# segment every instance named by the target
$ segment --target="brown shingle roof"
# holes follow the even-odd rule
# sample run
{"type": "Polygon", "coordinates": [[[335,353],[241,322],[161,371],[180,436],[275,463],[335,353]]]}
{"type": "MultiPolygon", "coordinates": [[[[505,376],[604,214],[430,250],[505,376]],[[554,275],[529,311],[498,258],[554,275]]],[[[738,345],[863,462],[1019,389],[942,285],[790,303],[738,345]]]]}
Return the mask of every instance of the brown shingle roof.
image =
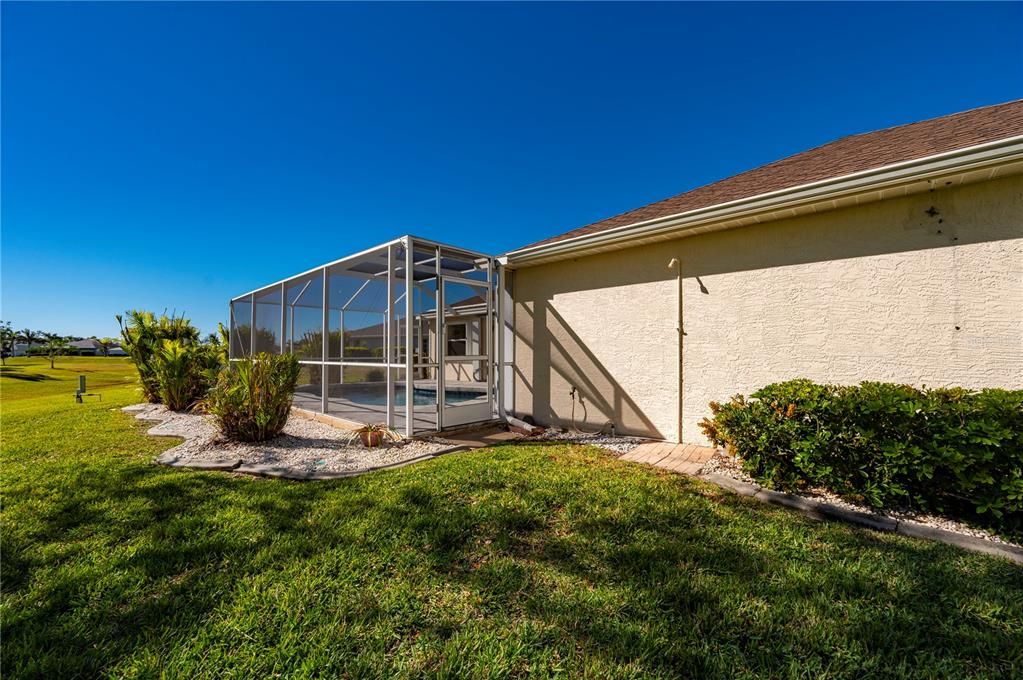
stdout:
{"type": "Polygon", "coordinates": [[[898,163],[1023,134],[1023,99],[918,122],[846,137],[742,173],[532,244],[526,247],[548,244],[609,229],[676,214],[898,163]]]}

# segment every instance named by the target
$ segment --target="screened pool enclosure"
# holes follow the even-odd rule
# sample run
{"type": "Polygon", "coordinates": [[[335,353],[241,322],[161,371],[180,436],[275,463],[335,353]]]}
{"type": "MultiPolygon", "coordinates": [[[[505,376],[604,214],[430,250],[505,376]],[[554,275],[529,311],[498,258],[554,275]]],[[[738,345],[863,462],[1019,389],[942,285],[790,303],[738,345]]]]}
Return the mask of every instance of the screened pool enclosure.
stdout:
{"type": "Polygon", "coordinates": [[[293,406],[357,423],[383,423],[407,436],[493,419],[501,413],[495,367],[502,343],[496,292],[500,284],[493,257],[410,236],[406,236],[306,272],[231,300],[231,359],[261,352],[294,354],[302,367],[293,406]]]}

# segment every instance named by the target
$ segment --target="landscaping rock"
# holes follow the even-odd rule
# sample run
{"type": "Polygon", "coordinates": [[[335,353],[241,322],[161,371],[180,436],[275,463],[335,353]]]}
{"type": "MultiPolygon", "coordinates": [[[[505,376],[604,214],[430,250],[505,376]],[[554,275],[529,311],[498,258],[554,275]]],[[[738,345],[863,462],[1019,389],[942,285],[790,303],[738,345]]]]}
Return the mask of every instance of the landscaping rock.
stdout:
{"type": "Polygon", "coordinates": [[[629,436],[621,436],[599,433],[590,433],[552,428],[543,429],[537,434],[530,436],[527,440],[538,441],[556,441],[595,446],[619,454],[627,453],[638,446],[650,440],[644,438],[629,436]]]}
{"type": "Polygon", "coordinates": [[[229,441],[221,437],[212,418],[201,414],[172,412],[157,404],[143,404],[129,410],[138,419],[158,422],[147,431],[153,436],[174,436],[186,439],[183,443],[159,455],[155,461],[160,464],[211,470],[230,469],[245,473],[301,479],[319,479],[334,478],[428,458],[452,448],[450,444],[427,439],[406,440],[371,449],[352,439],[350,433],[316,421],[300,418],[290,418],[281,436],[262,443],[243,443],[229,441]]]}

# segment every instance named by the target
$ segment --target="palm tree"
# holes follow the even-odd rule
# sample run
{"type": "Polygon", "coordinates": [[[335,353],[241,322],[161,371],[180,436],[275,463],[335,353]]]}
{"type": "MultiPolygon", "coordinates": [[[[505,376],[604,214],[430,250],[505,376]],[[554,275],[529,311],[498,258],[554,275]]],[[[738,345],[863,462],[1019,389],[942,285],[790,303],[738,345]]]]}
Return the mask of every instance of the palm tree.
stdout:
{"type": "Polygon", "coordinates": [[[105,337],[98,340],[99,345],[104,357],[109,357],[109,350],[118,342],[114,339],[109,337],[105,337]]]}
{"type": "Polygon", "coordinates": [[[121,330],[122,341],[121,346],[131,357],[138,371],[144,395],[147,401],[154,403],[160,403],[159,381],[156,374],[155,357],[164,340],[178,340],[184,345],[198,344],[200,340],[199,332],[186,317],[162,314],[159,318],[151,312],[140,310],[128,310],[126,319],[118,314],[116,318],[121,330]]]}
{"type": "Polygon", "coordinates": [[[47,334],[48,338],[45,348],[50,364],[50,368],[54,370],[54,365],[55,357],[61,355],[68,353],[70,347],[66,339],[56,334],[47,334]]]}
{"type": "Polygon", "coordinates": [[[42,339],[39,333],[30,329],[26,328],[17,332],[16,339],[29,345],[37,342],[42,339]]]}
{"type": "Polygon", "coordinates": [[[0,322],[0,365],[5,365],[5,361],[8,353],[13,350],[13,345],[17,334],[13,330],[11,321],[0,322]]]}

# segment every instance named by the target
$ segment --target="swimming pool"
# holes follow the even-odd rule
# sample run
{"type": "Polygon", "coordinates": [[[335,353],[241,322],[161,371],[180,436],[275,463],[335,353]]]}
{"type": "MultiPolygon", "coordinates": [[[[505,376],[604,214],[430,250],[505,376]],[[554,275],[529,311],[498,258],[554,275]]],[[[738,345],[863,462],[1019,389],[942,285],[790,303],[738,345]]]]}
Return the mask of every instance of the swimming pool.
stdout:
{"type": "MultiPolygon", "coordinates": [[[[380,406],[387,405],[386,385],[375,385],[355,386],[347,385],[343,391],[343,398],[357,404],[380,406]]],[[[446,390],[446,404],[450,405],[473,400],[485,398],[485,393],[459,390],[446,390]]],[[[413,394],[413,406],[426,406],[435,405],[437,400],[437,394],[434,390],[414,389],[413,394]]],[[[404,386],[396,386],[394,392],[394,406],[404,406],[406,402],[406,392],[404,386]]]]}

